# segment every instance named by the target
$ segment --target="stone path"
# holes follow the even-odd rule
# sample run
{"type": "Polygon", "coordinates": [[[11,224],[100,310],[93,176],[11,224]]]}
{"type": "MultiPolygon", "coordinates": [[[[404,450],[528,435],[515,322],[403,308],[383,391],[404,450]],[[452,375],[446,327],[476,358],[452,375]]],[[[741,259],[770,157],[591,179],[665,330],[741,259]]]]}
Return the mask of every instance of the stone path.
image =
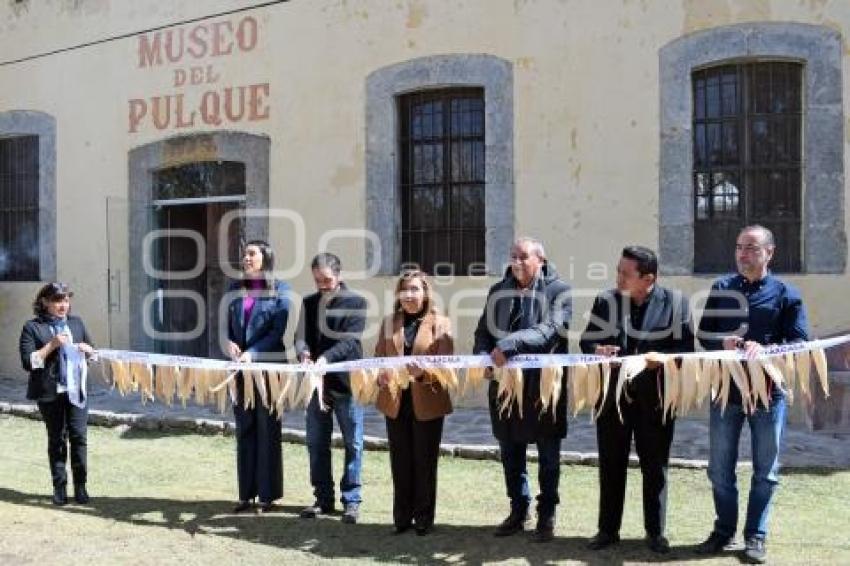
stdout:
{"type": "MultiPolygon", "coordinates": [[[[850,434],[811,432],[798,427],[788,427],[781,460],[784,467],[812,467],[836,469],[850,469],[850,434]]],[[[157,402],[142,405],[137,394],[123,397],[96,380],[90,384],[89,406],[93,412],[100,411],[129,415],[143,415],[156,419],[208,419],[232,422],[232,414],[220,415],[214,408],[197,406],[191,403],[184,409],[179,403],[172,407],[157,402]]],[[[459,453],[458,447],[468,448],[467,453],[481,457],[494,457],[495,441],[491,433],[489,415],[485,408],[459,408],[446,419],[442,441],[448,452],[459,453]]],[[[678,419],[671,456],[675,465],[704,466],[708,457],[708,421],[693,418],[678,419]]],[[[567,461],[595,462],[597,450],[595,427],[584,413],[569,420],[569,434],[562,446],[567,461]]],[[[0,377],[0,403],[9,404],[32,405],[25,397],[25,380],[0,377]]],[[[380,446],[386,437],[385,419],[372,407],[367,408],[364,434],[373,438],[372,445],[380,446]]],[[[289,438],[303,438],[304,411],[286,413],[283,423],[289,438]]],[[[751,459],[749,429],[744,427],[741,442],[741,461],[746,462],[751,459]]]]}

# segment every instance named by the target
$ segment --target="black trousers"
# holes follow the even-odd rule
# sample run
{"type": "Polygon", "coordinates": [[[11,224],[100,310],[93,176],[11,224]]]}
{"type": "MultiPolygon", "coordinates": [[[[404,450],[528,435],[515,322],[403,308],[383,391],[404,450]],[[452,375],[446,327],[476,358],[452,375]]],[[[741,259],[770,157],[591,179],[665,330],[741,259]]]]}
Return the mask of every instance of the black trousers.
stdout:
{"type": "Polygon", "coordinates": [[[245,411],[241,402],[233,405],[236,428],[237,458],[237,472],[239,501],[247,501],[257,498],[262,502],[269,503],[281,498],[283,493],[282,433],[280,420],[266,408],[262,404],[255,387],[255,407],[245,411]]]}
{"type": "Polygon", "coordinates": [[[393,515],[395,527],[408,527],[415,521],[417,526],[428,527],[434,523],[436,501],[438,457],[444,419],[443,417],[428,421],[417,421],[414,416],[410,391],[405,389],[402,394],[400,411],[396,419],[386,419],[394,494],[393,515]]]}
{"type": "Polygon", "coordinates": [[[656,536],[664,534],[667,496],[667,472],[670,449],[674,433],[674,420],[669,418],[662,425],[661,412],[657,394],[646,394],[640,393],[629,403],[625,398],[621,400],[622,423],[614,406],[607,406],[597,420],[597,435],[599,452],[600,504],[598,527],[600,531],[610,534],[618,534],[621,526],[626,486],[628,461],[633,435],[642,475],[644,524],[647,535],[656,536]]]}
{"type": "Polygon", "coordinates": [[[87,480],[87,427],[88,407],[80,408],[70,403],[67,393],[62,393],[57,396],[56,400],[48,402],[38,402],[38,406],[47,430],[48,440],[48,456],[52,479],[54,487],[67,485],[67,476],[66,463],[68,455],[68,446],[70,442],[71,465],[74,485],[85,484],[87,480]]]}

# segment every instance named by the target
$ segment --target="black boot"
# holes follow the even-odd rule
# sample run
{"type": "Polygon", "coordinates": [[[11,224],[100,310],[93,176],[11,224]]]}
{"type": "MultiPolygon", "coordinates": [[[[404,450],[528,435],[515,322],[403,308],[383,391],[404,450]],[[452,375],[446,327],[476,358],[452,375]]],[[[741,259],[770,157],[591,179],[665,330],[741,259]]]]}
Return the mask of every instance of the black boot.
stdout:
{"type": "Polygon", "coordinates": [[[54,486],[53,496],[52,503],[59,506],[67,504],[67,493],[65,484],[60,486],[54,486]]]}
{"type": "Polygon", "coordinates": [[[88,504],[90,500],[89,494],[87,492],[85,484],[74,484],[74,498],[77,504],[88,504]]]}

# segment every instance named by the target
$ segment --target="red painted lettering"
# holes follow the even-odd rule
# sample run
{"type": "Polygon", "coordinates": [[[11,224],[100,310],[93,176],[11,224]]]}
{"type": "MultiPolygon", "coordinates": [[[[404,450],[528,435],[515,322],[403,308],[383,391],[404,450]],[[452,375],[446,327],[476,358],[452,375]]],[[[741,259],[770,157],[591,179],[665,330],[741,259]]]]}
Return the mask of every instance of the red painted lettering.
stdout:
{"type": "Polygon", "coordinates": [[[143,68],[147,66],[162,65],[161,55],[160,32],[156,32],[151,36],[144,34],[139,36],[138,54],[139,56],[139,67],[143,68]]]}
{"type": "Polygon", "coordinates": [[[222,34],[222,28],[226,28],[229,37],[232,31],[232,24],[228,21],[224,21],[222,22],[216,22],[212,24],[212,56],[218,56],[227,55],[232,52],[233,42],[222,34]]]}
{"type": "Polygon", "coordinates": [[[236,39],[239,49],[245,52],[253,50],[257,43],[258,37],[258,24],[255,18],[248,16],[240,21],[237,28],[236,39]]]}
{"type": "Polygon", "coordinates": [[[269,83],[249,85],[249,113],[248,120],[251,121],[268,119],[269,115],[269,109],[268,105],[264,103],[263,96],[269,96],[269,83]]]}
{"type": "Polygon", "coordinates": [[[208,91],[203,94],[200,110],[201,112],[201,117],[204,123],[210,125],[220,125],[222,121],[220,113],[220,97],[217,91],[208,91]]]}
{"type": "Polygon", "coordinates": [[[131,99],[129,102],[129,133],[135,133],[138,129],[138,125],[147,112],[147,105],[144,99],[131,99]]]}

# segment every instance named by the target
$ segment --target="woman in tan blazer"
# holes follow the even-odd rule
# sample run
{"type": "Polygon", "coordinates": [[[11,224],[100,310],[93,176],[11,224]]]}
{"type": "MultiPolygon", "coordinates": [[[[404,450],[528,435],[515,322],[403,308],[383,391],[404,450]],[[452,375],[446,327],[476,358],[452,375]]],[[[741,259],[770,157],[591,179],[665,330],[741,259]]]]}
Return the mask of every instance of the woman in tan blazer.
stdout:
{"type": "MultiPolygon", "coordinates": [[[[393,516],[396,533],[403,533],[415,524],[417,535],[427,535],[433,528],[436,501],[437,467],[444,416],[453,411],[448,393],[434,378],[430,371],[409,363],[407,370],[412,378],[409,387],[393,397],[388,387],[389,374],[383,370],[378,377],[380,388],[376,407],[386,416],[394,494],[393,516]]],[[[420,271],[406,271],[396,285],[394,313],[384,319],[375,352],[376,357],[408,355],[453,355],[450,319],[437,313],[433,305],[431,284],[426,274],[420,271]]]]}

